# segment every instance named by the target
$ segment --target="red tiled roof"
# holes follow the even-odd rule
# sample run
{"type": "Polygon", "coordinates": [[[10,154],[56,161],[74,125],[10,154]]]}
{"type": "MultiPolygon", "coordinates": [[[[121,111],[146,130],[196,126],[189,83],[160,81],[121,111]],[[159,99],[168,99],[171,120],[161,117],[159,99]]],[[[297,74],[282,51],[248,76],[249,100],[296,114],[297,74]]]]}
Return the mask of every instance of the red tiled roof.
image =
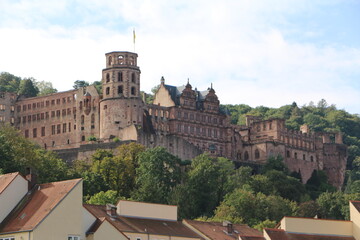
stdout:
{"type": "Polygon", "coordinates": [[[360,212],[360,201],[350,201],[350,203],[352,203],[354,207],[355,207],[358,212],[360,212]]]}
{"type": "MultiPolygon", "coordinates": [[[[185,222],[189,224],[209,238],[215,240],[233,240],[237,238],[239,237],[237,236],[246,236],[250,237],[251,236],[262,237],[262,234],[258,230],[250,228],[248,225],[242,224],[233,224],[233,234],[227,234],[227,227],[224,227],[222,223],[216,222],[208,222],[189,220],[184,220],[185,222]]],[[[262,239],[264,238],[259,238],[262,239]]]]}
{"type": "Polygon", "coordinates": [[[265,240],[265,238],[261,236],[240,236],[241,240],[265,240]]]}
{"type": "Polygon", "coordinates": [[[21,176],[19,172],[13,172],[15,173],[10,173],[2,175],[0,175],[0,194],[6,189],[15,178],[19,175],[21,176]]]}
{"type": "Polygon", "coordinates": [[[127,232],[146,233],[160,235],[173,236],[177,236],[193,238],[201,238],[197,234],[192,231],[180,222],[178,221],[173,221],[161,220],[149,219],[130,217],[126,217],[117,215],[115,218],[110,217],[106,212],[106,207],[102,205],[96,205],[84,204],[84,207],[98,219],[105,218],[117,229],[122,232],[127,232]]]}
{"type": "Polygon", "coordinates": [[[272,240],[355,240],[355,238],[353,237],[340,236],[328,235],[305,234],[297,233],[293,233],[287,232],[281,229],[265,229],[265,231],[272,240]]]}
{"type": "Polygon", "coordinates": [[[63,181],[44,184],[36,185],[33,189],[15,208],[3,222],[0,227],[0,232],[3,233],[33,230],[59,203],[82,179],[75,179],[73,180],[63,181]]]}
{"type": "MultiPolygon", "coordinates": [[[[103,223],[105,221],[106,221],[108,220],[104,217],[100,218],[97,218],[96,220],[90,228],[86,233],[87,235],[95,233],[103,223]]],[[[116,228],[114,229],[118,230],[125,238],[129,239],[124,233],[120,231],[116,228]]],[[[110,224],[112,224],[111,221],[110,224]]]]}

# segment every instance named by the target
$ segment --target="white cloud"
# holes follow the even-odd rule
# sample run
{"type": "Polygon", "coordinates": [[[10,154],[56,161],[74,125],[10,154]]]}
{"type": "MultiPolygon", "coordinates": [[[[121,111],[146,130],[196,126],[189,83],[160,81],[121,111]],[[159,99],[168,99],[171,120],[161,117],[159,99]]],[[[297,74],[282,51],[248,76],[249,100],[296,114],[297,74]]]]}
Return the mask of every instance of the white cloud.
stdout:
{"type": "Polygon", "coordinates": [[[181,1],[175,3],[163,0],[145,1],[79,0],[75,4],[71,1],[59,1],[55,4],[42,0],[37,0],[29,4],[27,0],[16,4],[5,3],[8,15],[16,11],[15,17],[5,19],[8,26],[17,26],[12,28],[0,27],[0,71],[6,71],[24,77],[32,76],[39,80],[52,81],[58,90],[66,90],[72,87],[74,81],[80,79],[90,81],[100,80],[101,71],[105,64],[104,54],[109,51],[120,50],[133,51],[132,40],[132,28],[136,27],[136,51],[139,55],[138,62],[142,71],[142,89],[148,92],[157,83],[163,74],[168,84],[183,85],[189,77],[193,88],[206,89],[212,81],[222,103],[244,103],[253,106],[263,105],[276,107],[296,101],[299,105],[325,98],[328,102],[350,111],[360,113],[360,108],[356,104],[360,99],[360,86],[353,83],[360,77],[360,49],[337,45],[321,45],[310,42],[302,42],[286,38],[290,33],[303,31],[305,35],[319,37],[322,33],[313,29],[293,29],[287,17],[292,14],[298,14],[325,4],[335,4],[339,1],[319,1],[316,6],[312,1],[289,1],[279,0],[267,1],[233,0],[221,1],[181,1]],[[71,16],[72,11],[77,14],[78,20],[62,25],[58,20],[63,16],[71,16]],[[29,19],[34,26],[25,22],[29,19]],[[38,16],[31,20],[31,14],[38,16]]]}

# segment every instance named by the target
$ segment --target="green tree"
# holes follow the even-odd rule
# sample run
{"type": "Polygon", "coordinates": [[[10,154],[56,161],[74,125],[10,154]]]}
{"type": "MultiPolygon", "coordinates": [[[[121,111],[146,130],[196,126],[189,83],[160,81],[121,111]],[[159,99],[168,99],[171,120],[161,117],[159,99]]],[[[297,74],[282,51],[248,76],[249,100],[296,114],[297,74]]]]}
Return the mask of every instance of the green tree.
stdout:
{"type": "Polygon", "coordinates": [[[157,203],[168,203],[169,197],[172,189],[181,182],[180,159],[167,152],[165,148],[161,147],[155,147],[157,148],[148,149],[140,154],[138,160],[138,168],[136,168],[136,190],[131,194],[132,198],[136,200],[157,203]]]}
{"type": "Polygon", "coordinates": [[[29,78],[21,80],[18,92],[19,95],[22,95],[26,97],[34,97],[38,95],[39,91],[39,90],[35,85],[35,79],[31,78],[29,78]]]}
{"type": "Polygon", "coordinates": [[[107,192],[102,191],[91,196],[89,200],[86,202],[89,204],[102,205],[111,204],[116,205],[117,201],[122,198],[117,195],[116,191],[112,190],[105,191],[107,192]]]}
{"type": "Polygon", "coordinates": [[[90,85],[89,82],[82,80],[76,80],[74,83],[73,87],[74,89],[78,89],[84,87],[86,87],[90,85]]]}
{"type": "Polygon", "coordinates": [[[267,220],[278,222],[284,216],[293,216],[296,211],[296,204],[290,201],[279,196],[272,196],[274,195],[267,196],[261,193],[254,193],[250,191],[242,189],[236,189],[235,191],[227,195],[224,200],[216,210],[214,218],[211,220],[217,221],[221,221],[226,220],[231,221],[235,223],[245,223],[251,226],[256,226],[267,220]]]}
{"type": "Polygon", "coordinates": [[[43,81],[39,81],[35,82],[35,85],[39,91],[37,95],[40,96],[44,96],[50,94],[58,92],[56,91],[58,90],[54,88],[51,82],[43,81]]]}
{"type": "Polygon", "coordinates": [[[21,82],[21,78],[13,75],[7,72],[1,72],[0,75],[0,92],[10,92],[14,93],[18,92],[20,83],[21,82]]]}
{"type": "Polygon", "coordinates": [[[173,203],[179,206],[180,217],[185,218],[195,218],[203,215],[208,217],[212,215],[214,210],[223,199],[224,195],[233,190],[236,186],[236,177],[233,164],[228,159],[222,158],[213,158],[206,154],[202,154],[193,159],[183,185],[177,187],[173,193],[172,202],[173,203]]]}

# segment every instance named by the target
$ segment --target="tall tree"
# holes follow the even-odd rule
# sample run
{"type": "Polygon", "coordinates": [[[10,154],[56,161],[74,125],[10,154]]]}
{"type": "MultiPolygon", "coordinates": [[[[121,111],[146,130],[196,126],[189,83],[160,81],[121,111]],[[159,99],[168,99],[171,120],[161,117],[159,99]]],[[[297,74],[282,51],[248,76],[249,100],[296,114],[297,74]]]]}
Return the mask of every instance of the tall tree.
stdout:
{"type": "Polygon", "coordinates": [[[51,82],[43,81],[37,81],[36,83],[35,81],[35,86],[37,87],[39,91],[38,96],[44,96],[50,94],[58,92],[56,91],[58,90],[54,88],[51,82]]]}
{"type": "Polygon", "coordinates": [[[11,92],[15,93],[18,92],[19,87],[21,80],[21,78],[17,76],[15,76],[9,73],[5,72],[1,72],[0,75],[0,92],[11,92]]]}
{"type": "Polygon", "coordinates": [[[132,193],[132,198],[136,200],[157,203],[168,203],[169,198],[171,191],[181,180],[181,171],[180,166],[181,160],[177,157],[167,152],[165,148],[161,147],[157,147],[155,148],[149,149],[141,153],[138,159],[139,166],[136,170],[136,181],[137,189],[132,193]]]}
{"type": "Polygon", "coordinates": [[[90,85],[89,82],[82,80],[76,80],[74,83],[73,87],[74,89],[78,89],[82,87],[85,87],[90,85]]]}
{"type": "Polygon", "coordinates": [[[23,79],[20,83],[19,89],[18,92],[19,95],[23,95],[26,97],[35,97],[39,93],[39,89],[35,86],[34,81],[35,83],[35,79],[31,78],[26,78],[28,79],[23,79]]]}

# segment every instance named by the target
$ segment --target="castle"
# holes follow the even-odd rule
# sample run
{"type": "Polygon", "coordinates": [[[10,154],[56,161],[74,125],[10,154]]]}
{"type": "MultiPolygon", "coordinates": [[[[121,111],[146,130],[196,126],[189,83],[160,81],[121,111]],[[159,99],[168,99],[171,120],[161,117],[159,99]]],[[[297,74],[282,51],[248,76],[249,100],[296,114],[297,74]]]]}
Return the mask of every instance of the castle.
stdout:
{"type": "Polygon", "coordinates": [[[45,148],[57,151],[68,159],[85,158],[97,148],[114,148],[114,139],[118,139],[122,142],[135,141],[148,147],[161,146],[183,159],[190,159],[206,151],[213,156],[222,156],[239,163],[259,164],[265,163],[268,157],[281,155],[290,171],[301,173],[304,184],[311,176],[314,170],[325,170],[332,185],[339,187],[343,185],[347,155],[347,148],[342,142],[341,133],[315,133],[310,131],[308,127],[302,126],[300,131],[287,130],[284,119],[263,120],[249,115],[244,126],[232,125],[228,114],[219,108],[219,100],[212,86],[204,91],[193,89],[189,82],[184,86],[177,87],[165,84],[165,79],[161,77],[161,82],[152,104],[146,104],[140,92],[140,69],[137,63],[138,54],[130,52],[115,51],[106,54],[106,67],[102,71],[102,94],[98,93],[94,86],[86,87],[39,97],[25,98],[12,93],[0,92],[0,121],[10,123],[20,130],[25,137],[33,140],[45,148]],[[100,140],[96,143],[88,141],[89,137],[100,140]]]}

